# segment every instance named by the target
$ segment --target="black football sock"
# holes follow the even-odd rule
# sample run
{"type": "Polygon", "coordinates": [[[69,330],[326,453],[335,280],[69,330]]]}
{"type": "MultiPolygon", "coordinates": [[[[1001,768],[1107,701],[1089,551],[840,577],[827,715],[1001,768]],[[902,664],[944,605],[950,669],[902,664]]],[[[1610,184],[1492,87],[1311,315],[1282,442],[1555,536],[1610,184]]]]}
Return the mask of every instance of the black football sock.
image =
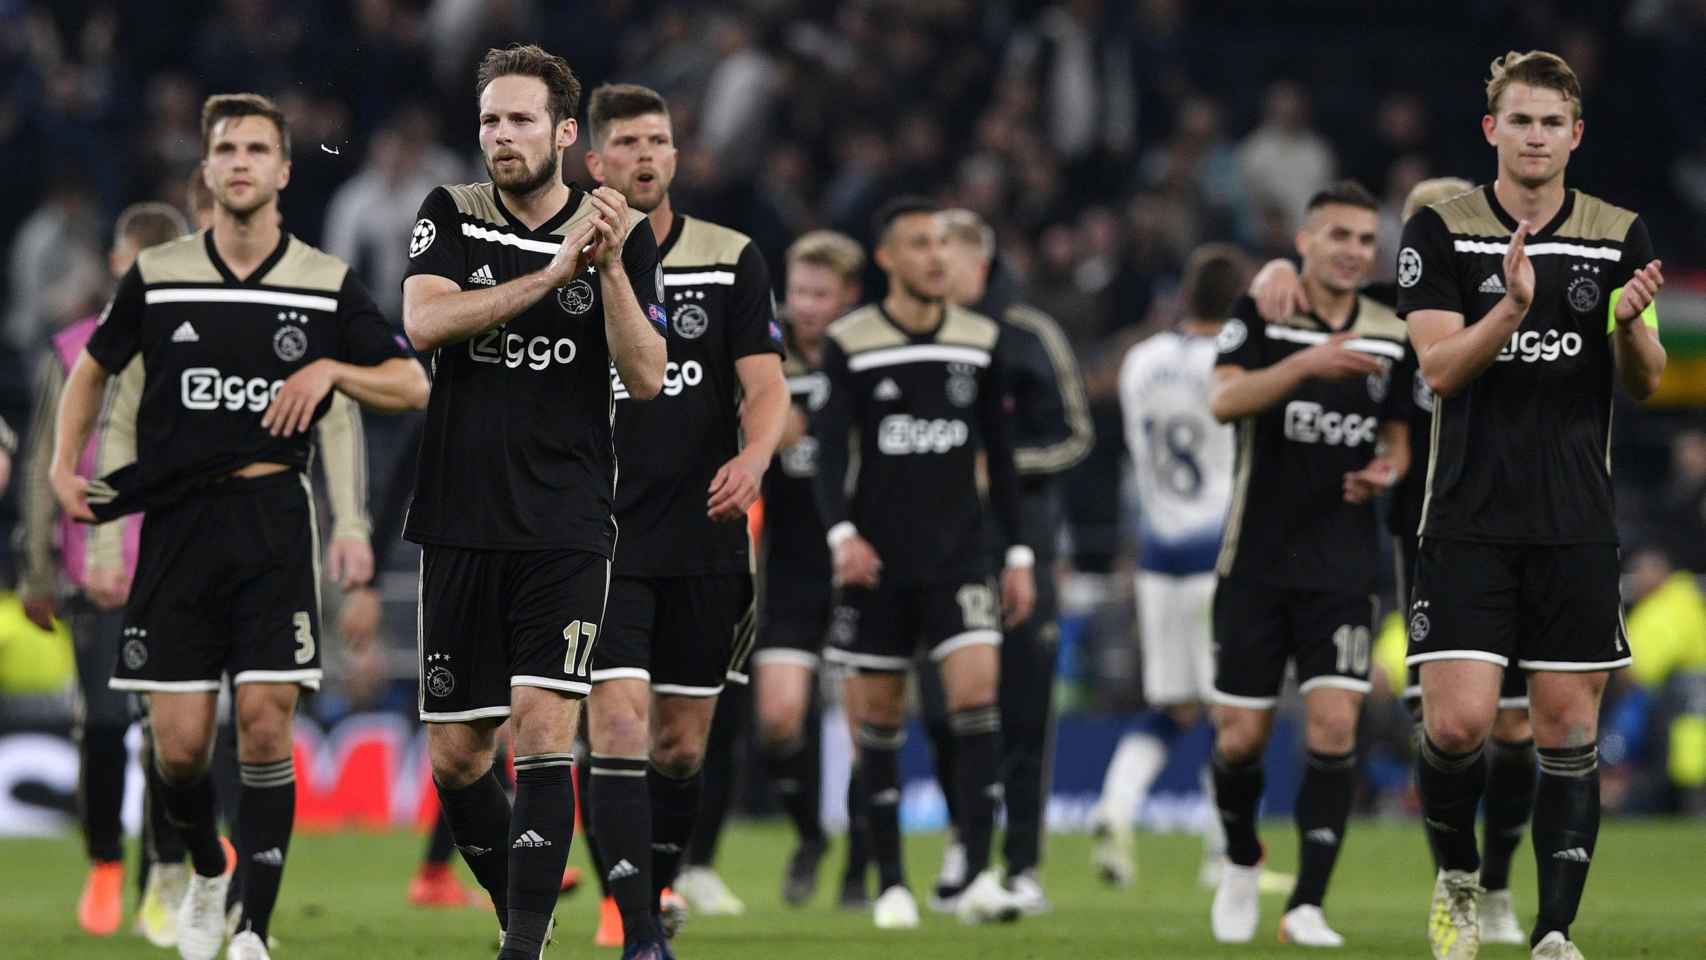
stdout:
{"type": "Polygon", "coordinates": [[[1484,848],[1481,883],[1485,889],[1491,891],[1508,889],[1512,859],[1526,831],[1534,806],[1536,787],[1536,754],[1534,741],[1508,742],[1494,739],[1488,752],[1487,784],[1482,807],[1484,848]]]}
{"type": "Polygon", "coordinates": [[[966,852],[966,879],[968,883],[988,868],[998,799],[1001,793],[1000,768],[1000,713],[998,707],[993,704],[954,712],[949,718],[956,766],[952,780],[957,785],[959,800],[958,838],[966,852]]]}
{"type": "Polygon", "coordinates": [[[573,755],[566,753],[540,753],[515,757],[516,794],[508,828],[508,921],[499,960],[537,960],[544,942],[573,839],[575,803],[572,775],[573,755]]]}
{"type": "Polygon", "coordinates": [[[903,728],[862,723],[858,732],[859,765],[865,791],[871,853],[877,863],[879,878],[879,893],[897,885],[905,886],[899,822],[899,806],[901,795],[899,776],[899,751],[904,742],[903,728]]]}
{"type": "Polygon", "coordinates": [[[1355,753],[1325,754],[1309,751],[1303,779],[1297,797],[1295,814],[1300,840],[1299,873],[1286,910],[1303,905],[1321,906],[1343,840],[1355,789],[1355,753]]]}
{"type": "Polygon", "coordinates": [[[1245,763],[1235,763],[1222,756],[1217,750],[1212,757],[1212,770],[1217,810],[1226,836],[1228,861],[1237,866],[1254,866],[1261,861],[1263,852],[1257,833],[1257,812],[1265,781],[1265,775],[1260,755],[1245,763]]]}
{"type": "Polygon", "coordinates": [[[746,718],[751,714],[751,700],[746,686],[731,683],[719,699],[710,730],[699,777],[701,782],[699,806],[691,831],[684,862],[694,866],[709,867],[714,864],[718,844],[727,819],[736,781],[736,764],[742,753],[742,737],[748,725],[746,718]]]}
{"type": "Polygon", "coordinates": [[[140,760],[145,779],[144,808],[144,856],[153,863],[166,864],[181,864],[188,854],[183,838],[178,830],[167,817],[164,800],[165,785],[154,759],[152,734],[146,728],[140,760]]]}
{"type": "Polygon", "coordinates": [[[429,841],[423,861],[424,865],[442,866],[447,864],[455,846],[448,822],[441,809],[429,835],[429,841]]]}
{"type": "Polygon", "coordinates": [[[164,771],[160,771],[161,799],[168,819],[177,830],[189,854],[196,874],[209,877],[221,876],[227,868],[226,856],[217,832],[214,809],[215,801],[212,783],[205,772],[191,780],[179,783],[173,782],[164,771]]]}
{"type": "Polygon", "coordinates": [[[646,774],[652,810],[651,877],[655,903],[662,890],[673,885],[692,835],[699,812],[703,781],[702,770],[683,778],[671,777],[651,766],[646,774]]]}
{"type": "Polygon", "coordinates": [[[792,823],[800,840],[821,842],[824,838],[819,812],[819,758],[809,738],[804,737],[791,741],[765,745],[764,752],[766,770],[779,802],[792,823]]]}
{"type": "Polygon", "coordinates": [[[593,755],[588,785],[590,805],[598,829],[597,840],[609,890],[622,915],[625,943],[663,940],[655,918],[657,899],[652,879],[652,807],[647,774],[648,758],[593,755]]]}
{"type": "Polygon", "coordinates": [[[79,731],[80,773],[79,796],[87,853],[91,862],[110,862],[123,860],[123,848],[121,815],[128,764],[128,751],[123,741],[128,727],[98,725],[84,727],[79,731]]]}
{"type": "Polygon", "coordinates": [[[1580,904],[1596,844],[1600,818],[1599,776],[1596,745],[1538,749],[1539,782],[1536,792],[1533,821],[1534,847],[1539,893],[1538,917],[1531,936],[1531,947],[1555,929],[1567,938],[1580,904]]]}
{"type": "Polygon", "coordinates": [[[575,782],[581,833],[583,837],[583,846],[597,881],[601,899],[610,896],[604,863],[596,839],[591,798],[591,772],[590,747],[583,753],[578,753],[575,768],[575,782]]]}
{"type": "Polygon", "coordinates": [[[1469,753],[1449,753],[1439,748],[1424,733],[1418,758],[1418,786],[1422,802],[1423,823],[1442,870],[1477,872],[1481,864],[1475,834],[1475,817],[1487,781],[1482,767],[1484,750],[1479,746],[1469,753]]]}
{"type": "Polygon", "coordinates": [[[511,816],[511,803],[493,767],[475,781],[461,788],[450,788],[434,781],[443,817],[448,824],[455,843],[478,882],[491,898],[500,925],[508,924],[508,832],[511,816]]]}
{"type": "Polygon", "coordinates": [[[243,928],[253,932],[265,942],[273,910],[276,903],[293,830],[295,811],[295,778],[292,758],[269,762],[241,763],[239,772],[242,796],[238,821],[238,845],[246,862],[242,899],[243,928]]]}
{"type": "Polygon", "coordinates": [[[855,758],[850,773],[846,791],[846,802],[848,814],[847,837],[847,857],[843,872],[843,886],[856,885],[864,891],[866,873],[869,865],[870,840],[869,810],[864,777],[858,765],[856,749],[855,758]]]}
{"type": "Polygon", "coordinates": [[[929,738],[933,764],[933,772],[945,803],[949,827],[957,840],[961,822],[961,793],[955,785],[955,776],[958,769],[957,742],[948,716],[926,718],[926,732],[929,738]]]}

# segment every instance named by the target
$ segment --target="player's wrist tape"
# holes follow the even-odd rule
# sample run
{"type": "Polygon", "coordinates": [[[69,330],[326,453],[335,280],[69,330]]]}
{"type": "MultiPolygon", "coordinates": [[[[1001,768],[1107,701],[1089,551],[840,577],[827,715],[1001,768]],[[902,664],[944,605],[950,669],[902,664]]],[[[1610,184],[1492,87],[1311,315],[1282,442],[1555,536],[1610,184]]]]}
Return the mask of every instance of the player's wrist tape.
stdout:
{"type": "Polygon", "coordinates": [[[829,547],[832,551],[836,549],[843,543],[857,535],[857,528],[849,521],[843,521],[836,524],[827,531],[826,540],[829,547]]]}
{"type": "Polygon", "coordinates": [[[1024,545],[1015,545],[1008,548],[1005,555],[1005,564],[1006,568],[1023,569],[1028,569],[1035,566],[1035,555],[1033,549],[1024,545]]]}
{"type": "MultiPolygon", "coordinates": [[[[1613,332],[1617,329],[1616,313],[1625,292],[1624,286],[1613,289],[1609,298],[1607,314],[1608,318],[1607,333],[1613,332]]],[[[1640,312],[1640,320],[1646,326],[1656,331],[1659,327],[1659,320],[1656,310],[1656,302],[1651,302],[1640,312]]]]}

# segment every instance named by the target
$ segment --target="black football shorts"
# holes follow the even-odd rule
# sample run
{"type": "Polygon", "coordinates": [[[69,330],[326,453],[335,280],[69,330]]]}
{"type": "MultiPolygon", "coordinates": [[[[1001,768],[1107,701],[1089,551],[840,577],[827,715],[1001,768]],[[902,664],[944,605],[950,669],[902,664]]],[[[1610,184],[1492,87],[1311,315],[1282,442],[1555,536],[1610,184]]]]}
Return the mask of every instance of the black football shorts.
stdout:
{"type": "Polygon", "coordinates": [[[313,497],[305,474],[289,471],[252,479],[232,478],[200,486],[180,501],[149,510],[143,523],[137,563],[110,688],[149,692],[216,692],[225,673],[237,685],[256,682],[293,683],[315,690],[321,681],[318,538],[313,497]]]}
{"type": "Polygon", "coordinates": [[[657,577],[618,576],[612,583],[606,633],[595,656],[592,673],[593,682],[627,678],[648,680],[653,693],[670,696],[709,697],[720,695],[726,682],[746,683],[745,663],[752,650],[756,615],[752,579],[749,574],[710,574],[701,576],[657,577]]]}
{"type": "Polygon", "coordinates": [[[1002,642],[1000,610],[994,589],[987,581],[953,582],[938,584],[894,584],[885,580],[875,588],[843,586],[832,620],[826,659],[864,672],[904,672],[912,666],[916,652],[926,649],[931,660],[939,662],[961,647],[980,644],[999,646],[1002,642]]]}
{"type": "Polygon", "coordinates": [[[814,669],[818,666],[828,634],[833,606],[833,588],[827,579],[787,579],[772,577],[764,585],[753,663],[791,663],[814,669]]]}
{"type": "Polygon", "coordinates": [[[1273,709],[1283,688],[1288,660],[1294,665],[1301,694],[1319,687],[1338,688],[1366,694],[1371,688],[1369,676],[1376,597],[1362,592],[1301,590],[1248,580],[1221,577],[1217,583],[1213,604],[1213,632],[1215,651],[1214,700],[1219,704],[1252,709],[1273,709]]]}

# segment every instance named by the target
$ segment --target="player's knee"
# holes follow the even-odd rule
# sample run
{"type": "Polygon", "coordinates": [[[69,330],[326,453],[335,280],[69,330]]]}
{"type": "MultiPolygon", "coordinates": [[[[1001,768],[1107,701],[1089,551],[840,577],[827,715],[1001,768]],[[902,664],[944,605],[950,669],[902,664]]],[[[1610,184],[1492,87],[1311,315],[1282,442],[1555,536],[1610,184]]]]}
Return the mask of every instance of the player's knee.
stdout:
{"type": "Polygon", "coordinates": [[[1355,747],[1356,731],[1355,717],[1347,718],[1333,716],[1317,718],[1311,717],[1307,723],[1306,742],[1309,749],[1321,753],[1340,754],[1350,752],[1355,747]]]}
{"type": "Polygon", "coordinates": [[[791,704],[779,705],[761,705],[758,718],[758,736],[761,747],[768,753],[773,753],[798,743],[803,738],[804,726],[803,711],[793,709],[791,704]]]}
{"type": "Polygon", "coordinates": [[[1501,709],[1496,718],[1492,734],[1495,739],[1509,743],[1521,742],[1533,739],[1534,734],[1528,711],[1519,709],[1501,709]]]}
{"type": "Polygon", "coordinates": [[[491,764],[491,759],[478,751],[459,749],[446,745],[438,745],[430,751],[431,768],[434,779],[440,786],[452,789],[464,788],[482,777],[491,764]]]}
{"type": "Polygon", "coordinates": [[[1471,716],[1461,711],[1435,709],[1427,713],[1424,718],[1427,735],[1437,749],[1456,754],[1470,753],[1479,748],[1488,736],[1491,721],[1471,716]]]}
{"type": "Polygon", "coordinates": [[[858,719],[863,722],[886,726],[899,726],[904,722],[905,706],[904,698],[875,693],[867,692],[860,702],[858,719]]]}
{"type": "Polygon", "coordinates": [[[239,751],[243,758],[249,760],[271,760],[290,755],[292,747],[292,714],[272,699],[253,699],[239,704],[237,714],[239,751]]]}
{"type": "Polygon", "coordinates": [[[195,780],[207,770],[209,760],[206,742],[185,738],[161,738],[157,733],[154,751],[154,764],[167,783],[180,784],[195,780]]]}
{"type": "Polygon", "coordinates": [[[1245,716],[1243,712],[1221,711],[1216,718],[1215,751],[1225,759],[1236,764],[1245,763],[1258,757],[1266,747],[1267,728],[1261,717],[1245,716]]]}
{"type": "Polygon", "coordinates": [[[703,761],[705,749],[705,737],[695,735],[695,731],[673,725],[669,725],[659,730],[650,755],[653,766],[668,777],[680,779],[692,776],[700,767],[703,761]]]}

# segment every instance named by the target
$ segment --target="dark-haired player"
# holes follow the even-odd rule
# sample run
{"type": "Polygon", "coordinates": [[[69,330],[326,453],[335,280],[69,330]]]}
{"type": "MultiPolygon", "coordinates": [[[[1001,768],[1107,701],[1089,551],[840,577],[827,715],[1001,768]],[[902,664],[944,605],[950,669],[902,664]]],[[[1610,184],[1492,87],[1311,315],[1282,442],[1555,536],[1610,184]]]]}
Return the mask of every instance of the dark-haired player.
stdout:
{"type": "Polygon", "coordinates": [[[1227,838],[1227,858],[1211,913],[1213,935],[1222,942],[1248,942],[1257,927],[1262,851],[1255,824],[1263,783],[1262,758],[1289,660],[1295,666],[1307,717],[1307,764],[1297,802],[1301,868],[1279,929],[1283,938],[1307,946],[1339,946],[1344,941],[1326,922],[1321,907],[1345,831],[1354,790],[1356,720],[1368,683],[1378,546],[1374,494],[1406,472],[1409,386],[1400,382],[1405,351],[1403,326],[1390,310],[1359,294],[1376,251],[1377,202],[1361,185],[1346,181],[1313,197],[1296,240],[1312,311],[1265,323],[1248,296],[1239,301],[1221,330],[1211,409],[1216,419],[1237,424],[1237,467],[1219,556],[1213,610],[1216,655],[1214,688],[1216,740],[1213,768],[1216,801],[1227,838]]]}
{"type": "Polygon", "coordinates": [[[439,798],[456,844],[493,902],[505,931],[500,958],[534,960],[543,947],[567,858],[575,819],[571,750],[602,624],[617,536],[613,516],[617,471],[612,432],[612,363],[636,399],[650,398],[663,387],[665,357],[655,241],[619,192],[563,184],[561,154],[576,140],[580,84],[565,61],[533,45],[488,50],[477,74],[479,140],[490,182],[436,187],[423,202],[413,231],[404,297],[405,325],[417,348],[430,355],[435,377],[405,537],[422,545],[419,704],[439,798]],[[495,728],[508,717],[516,778],[513,808],[493,767],[495,728]]]}
{"type": "Polygon", "coordinates": [[[667,102],[650,88],[625,84],[599,87],[590,97],[588,170],[597,180],[626,197],[630,208],[645,212],[658,250],[660,292],[668,317],[669,361],[660,398],[648,405],[631,403],[625,375],[614,378],[616,450],[623,468],[615,508],[622,532],[603,635],[594,656],[587,722],[593,754],[587,783],[601,862],[622,919],[628,948],[656,937],[659,893],[673,881],[699,815],[707,737],[725,682],[743,683],[754,618],[751,550],[745,521],[786,423],[788,399],[768,269],[755,244],[737,231],[675,212],[668,195],[678,159],[667,102]]]}
{"type": "Polygon", "coordinates": [[[888,277],[887,296],[835,322],[824,352],[826,400],[811,422],[818,451],[817,497],[840,591],[827,657],[859,670],[852,684],[860,769],[868,797],[872,852],[881,876],[873,918],[880,929],[918,926],[918,905],[905,880],[899,824],[899,750],[902,744],[907,671],[922,646],[940,671],[955,748],[955,787],[959,795],[959,841],[965,845],[969,882],[955,908],[967,923],[1014,918],[1022,905],[989,866],[996,800],[1000,792],[1000,714],[997,702],[1003,622],[1011,628],[1029,618],[1034,601],[1033,549],[1021,541],[1018,480],[1009,430],[999,323],[947,302],[946,231],[931,203],[901,197],[885,205],[876,217],[876,262],[888,277]],[[979,453],[986,457],[990,503],[1005,551],[1000,600],[992,587],[984,547],[985,506],[978,490],[979,453]],[[857,444],[859,468],[851,491],[847,486],[851,442],[857,444]]]}

